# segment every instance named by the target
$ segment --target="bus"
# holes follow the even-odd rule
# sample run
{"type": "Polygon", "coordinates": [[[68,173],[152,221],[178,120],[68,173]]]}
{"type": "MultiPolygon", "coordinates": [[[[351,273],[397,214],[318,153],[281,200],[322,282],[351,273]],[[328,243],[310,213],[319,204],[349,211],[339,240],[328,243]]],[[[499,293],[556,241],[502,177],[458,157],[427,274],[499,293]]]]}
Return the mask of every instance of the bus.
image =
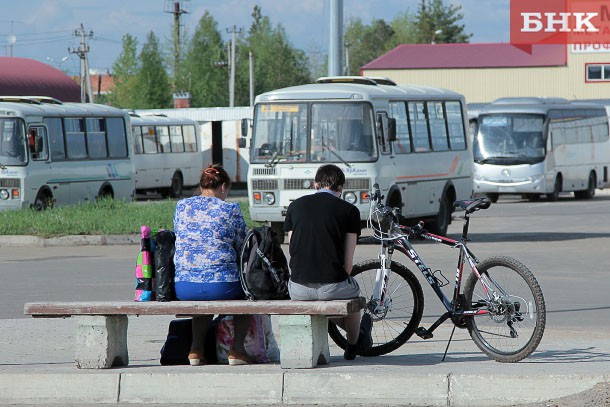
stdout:
{"type": "Polygon", "coordinates": [[[111,197],[116,199],[133,200],[135,188],[133,173],[134,169],[131,157],[129,115],[122,110],[104,105],[76,103],[65,103],[46,97],[0,96],[0,210],[27,208],[31,207],[40,210],[56,206],[91,201],[101,197],[111,197]]]}
{"type": "Polygon", "coordinates": [[[167,197],[177,198],[181,197],[185,188],[191,188],[197,186],[199,182],[204,159],[198,147],[199,139],[199,124],[195,121],[186,118],[170,117],[163,115],[139,115],[131,113],[131,122],[134,147],[135,187],[137,193],[158,192],[167,197]]]}
{"type": "Polygon", "coordinates": [[[259,95],[255,101],[250,148],[250,162],[247,181],[250,215],[253,220],[268,222],[283,237],[283,223],[288,205],[296,198],[314,192],[314,175],[321,164],[332,163],[338,165],[347,176],[342,198],[357,206],[364,225],[369,213],[369,192],[374,184],[379,185],[387,205],[400,209],[403,221],[412,222],[424,219],[429,230],[445,236],[452,217],[454,200],[472,197],[472,154],[467,141],[467,117],[464,96],[451,91],[424,86],[398,85],[388,78],[352,77],[327,77],[318,79],[316,83],[280,89],[259,95]]]}
{"type": "Polygon", "coordinates": [[[608,182],[608,167],[610,163],[610,144],[608,118],[605,108],[597,104],[573,102],[559,98],[532,97],[528,98],[501,98],[479,110],[473,144],[474,174],[473,184],[475,194],[486,194],[494,203],[501,194],[516,194],[533,201],[544,195],[548,201],[556,201],[561,193],[572,192],[576,198],[589,199],[594,197],[596,189],[604,188],[608,182]]]}

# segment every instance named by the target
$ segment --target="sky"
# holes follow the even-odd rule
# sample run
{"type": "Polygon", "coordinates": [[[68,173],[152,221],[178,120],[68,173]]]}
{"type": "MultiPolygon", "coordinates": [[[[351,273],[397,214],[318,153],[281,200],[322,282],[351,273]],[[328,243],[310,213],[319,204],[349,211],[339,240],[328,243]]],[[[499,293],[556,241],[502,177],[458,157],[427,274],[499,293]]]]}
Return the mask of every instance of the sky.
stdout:
{"type": "MultiPolygon", "coordinates": [[[[172,36],[173,16],[167,9],[173,10],[173,0],[2,0],[4,5],[0,20],[0,56],[11,56],[35,59],[77,76],[80,68],[80,60],[75,51],[80,47],[81,37],[74,34],[83,27],[89,49],[89,65],[91,69],[109,70],[121,51],[123,35],[129,33],[138,39],[140,48],[145,41],[147,32],[153,31],[163,45],[169,44],[172,36]]],[[[269,17],[273,26],[282,25],[291,44],[307,53],[318,52],[327,53],[329,38],[329,0],[184,0],[180,2],[188,13],[181,14],[181,22],[186,33],[193,33],[199,20],[207,9],[214,18],[225,39],[230,39],[230,31],[233,27],[247,31],[252,21],[251,15],[254,5],[260,6],[263,15],[269,17]]],[[[466,33],[472,33],[471,43],[509,42],[509,0],[444,0],[446,4],[461,5],[466,33]]],[[[416,13],[420,0],[343,0],[343,17],[345,24],[352,18],[359,18],[366,25],[374,19],[383,19],[388,23],[406,11],[416,13]]]]}

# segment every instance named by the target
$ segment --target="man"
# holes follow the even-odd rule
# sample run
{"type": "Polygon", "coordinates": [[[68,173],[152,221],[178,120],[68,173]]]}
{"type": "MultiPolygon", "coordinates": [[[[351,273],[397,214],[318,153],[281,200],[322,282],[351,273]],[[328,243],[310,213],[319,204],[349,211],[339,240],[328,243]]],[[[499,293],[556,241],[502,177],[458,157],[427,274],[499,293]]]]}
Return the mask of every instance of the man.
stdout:
{"type": "MultiPolygon", "coordinates": [[[[284,230],[288,232],[291,276],[289,283],[290,298],[294,300],[326,300],[355,298],[360,296],[360,289],[356,281],[351,276],[353,257],[360,229],[360,214],[356,207],[340,198],[345,184],[345,176],[342,170],[334,164],[320,166],[315,176],[314,185],[316,193],[299,198],[289,205],[284,224],[284,230]]],[[[360,311],[342,318],[332,319],[336,324],[346,331],[348,344],[343,357],[348,360],[353,360],[357,354],[367,350],[372,346],[371,328],[372,322],[370,315],[365,312],[361,322],[360,311]]]]}

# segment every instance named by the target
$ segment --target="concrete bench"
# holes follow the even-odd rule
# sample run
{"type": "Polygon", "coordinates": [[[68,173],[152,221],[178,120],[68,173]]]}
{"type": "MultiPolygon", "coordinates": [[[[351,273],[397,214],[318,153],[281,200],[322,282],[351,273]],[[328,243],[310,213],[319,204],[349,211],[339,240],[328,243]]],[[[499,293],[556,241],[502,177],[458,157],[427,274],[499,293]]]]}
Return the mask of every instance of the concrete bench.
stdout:
{"type": "Polygon", "coordinates": [[[279,315],[279,325],[281,341],[280,364],[282,368],[312,368],[320,364],[327,364],[330,359],[328,340],[328,317],[341,316],[361,310],[365,304],[364,298],[348,300],[318,301],[293,301],[289,300],[257,301],[236,300],[232,301],[119,302],[34,302],[25,304],[24,313],[31,316],[48,318],[59,317],[71,317],[75,319],[76,331],[76,363],[78,368],[100,369],[128,365],[129,361],[127,342],[128,315],[142,316],[147,315],[169,315],[184,316],[226,314],[260,314],[279,315]]]}

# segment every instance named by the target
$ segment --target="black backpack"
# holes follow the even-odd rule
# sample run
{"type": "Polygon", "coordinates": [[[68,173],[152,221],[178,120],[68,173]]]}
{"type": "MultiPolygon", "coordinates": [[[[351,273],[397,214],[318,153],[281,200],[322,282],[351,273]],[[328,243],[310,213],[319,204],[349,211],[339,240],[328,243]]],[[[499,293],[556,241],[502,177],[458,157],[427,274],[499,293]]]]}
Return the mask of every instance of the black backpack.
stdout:
{"type": "Polygon", "coordinates": [[[274,300],[289,299],[288,289],[289,271],[288,264],[277,235],[271,227],[265,225],[248,230],[241,252],[240,269],[240,279],[242,287],[248,299],[253,300],[274,300]]]}

